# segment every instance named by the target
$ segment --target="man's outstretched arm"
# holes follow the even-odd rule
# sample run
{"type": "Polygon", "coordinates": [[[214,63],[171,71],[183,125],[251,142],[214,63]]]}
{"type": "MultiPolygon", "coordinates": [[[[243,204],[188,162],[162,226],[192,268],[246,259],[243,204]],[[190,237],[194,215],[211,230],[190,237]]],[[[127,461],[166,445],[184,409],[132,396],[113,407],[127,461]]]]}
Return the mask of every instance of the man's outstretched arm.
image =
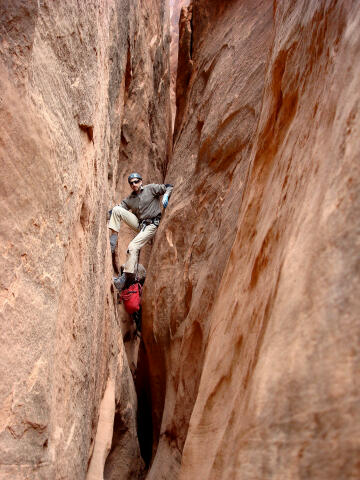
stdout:
{"type": "Polygon", "coordinates": [[[165,209],[167,205],[173,189],[173,185],[171,184],[151,184],[147,186],[152,188],[151,189],[151,190],[154,196],[159,196],[163,195],[162,203],[165,209]]]}
{"type": "Polygon", "coordinates": [[[164,208],[166,208],[168,204],[173,188],[173,185],[171,184],[165,184],[166,190],[163,196],[162,200],[162,204],[164,208]]]}

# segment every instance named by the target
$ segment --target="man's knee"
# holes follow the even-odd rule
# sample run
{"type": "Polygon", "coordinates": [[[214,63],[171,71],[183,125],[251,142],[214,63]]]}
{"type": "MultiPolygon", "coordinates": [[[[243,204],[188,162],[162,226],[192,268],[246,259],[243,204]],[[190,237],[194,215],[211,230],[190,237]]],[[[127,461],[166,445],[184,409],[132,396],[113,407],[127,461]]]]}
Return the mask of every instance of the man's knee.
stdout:
{"type": "Polygon", "coordinates": [[[118,205],[112,208],[112,214],[116,216],[121,218],[124,212],[126,212],[126,209],[118,205]]]}
{"type": "Polygon", "coordinates": [[[140,248],[138,245],[132,242],[130,242],[128,246],[127,253],[131,255],[132,254],[137,254],[139,252],[140,248]]]}

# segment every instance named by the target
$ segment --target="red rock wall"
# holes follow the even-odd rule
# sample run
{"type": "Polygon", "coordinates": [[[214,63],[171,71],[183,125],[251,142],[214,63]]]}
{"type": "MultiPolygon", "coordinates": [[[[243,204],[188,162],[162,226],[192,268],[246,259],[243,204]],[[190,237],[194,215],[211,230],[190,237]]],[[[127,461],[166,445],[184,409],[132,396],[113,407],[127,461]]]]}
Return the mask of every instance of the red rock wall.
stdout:
{"type": "Polygon", "coordinates": [[[191,0],[169,0],[170,14],[170,33],[171,37],[170,50],[170,77],[171,81],[170,90],[171,105],[172,115],[172,123],[174,126],[176,111],[176,86],[177,70],[178,62],[179,40],[179,24],[181,9],[189,4],[191,0]]]}
{"type": "Polygon", "coordinates": [[[144,313],[144,329],[153,330],[153,336],[148,339],[148,353],[154,385],[153,406],[155,437],[160,433],[160,442],[149,478],[173,478],[180,462],[191,414],[197,394],[209,332],[208,316],[212,309],[236,232],[236,223],[248,172],[250,152],[255,136],[263,92],[265,72],[272,32],[272,6],[265,2],[254,3],[250,6],[243,2],[233,2],[231,6],[219,16],[216,8],[206,8],[208,17],[204,16],[202,4],[196,4],[182,16],[180,45],[187,50],[179,52],[179,63],[177,93],[181,92],[175,125],[173,158],[168,168],[167,179],[174,182],[176,186],[155,242],[149,270],[148,285],[152,285],[151,291],[145,288],[144,313]],[[194,32],[199,28],[212,30],[205,42],[192,34],[192,27],[194,32]],[[224,84],[224,71],[230,83],[224,84]],[[240,34],[245,28],[249,37],[240,34]]]}
{"type": "Polygon", "coordinates": [[[155,243],[157,255],[152,255],[145,297],[145,336],[153,385],[154,423],[159,444],[148,479],[168,479],[351,478],[359,478],[359,382],[358,378],[359,296],[359,211],[360,199],[359,150],[360,14],[356,1],[210,2],[194,0],[185,33],[191,35],[179,57],[185,59],[178,88],[185,92],[175,134],[174,152],[167,174],[177,185],[155,243]]]}
{"type": "Polygon", "coordinates": [[[161,181],[168,158],[170,122],[168,56],[169,39],[164,1],[130,2],[126,0],[79,2],[18,1],[1,2],[0,132],[1,251],[0,420],[0,479],[85,479],[92,451],[100,461],[89,473],[88,478],[102,478],[105,459],[112,442],[111,433],[98,419],[113,409],[118,430],[114,436],[111,460],[106,467],[106,479],[140,478],[143,464],[136,435],[136,396],[122,338],[122,315],[111,287],[112,272],[106,218],[107,210],[127,193],[125,171],[142,169],[149,181],[161,181]],[[115,454],[120,444],[123,448],[120,456],[115,454]]]}
{"type": "MultiPolygon", "coordinates": [[[[144,296],[143,341],[137,379],[143,409],[152,410],[152,432],[142,432],[154,456],[147,479],[359,478],[358,404],[359,230],[359,11],[356,0],[215,1],[195,0],[180,18],[180,43],[174,147],[170,151],[169,48],[168,12],[163,2],[96,1],[83,2],[15,1],[0,4],[0,136],[1,248],[0,479],[141,479],[144,473],[136,431],[136,395],[131,372],[135,367],[138,342],[122,342],[130,328],[111,288],[112,269],[107,238],[106,211],[127,193],[127,171],[141,170],[147,183],[165,180],[176,185],[154,243],[141,253],[145,264],[151,254],[144,296]]],[[[122,230],[117,262],[122,263],[130,231],[122,230]]]]}

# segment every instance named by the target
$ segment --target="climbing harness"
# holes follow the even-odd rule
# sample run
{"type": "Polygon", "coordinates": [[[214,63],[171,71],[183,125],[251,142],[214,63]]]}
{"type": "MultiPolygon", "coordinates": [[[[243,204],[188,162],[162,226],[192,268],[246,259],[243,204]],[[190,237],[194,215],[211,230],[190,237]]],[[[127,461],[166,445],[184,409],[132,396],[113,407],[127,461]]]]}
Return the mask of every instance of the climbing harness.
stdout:
{"type": "Polygon", "coordinates": [[[144,231],[147,226],[152,224],[156,226],[157,227],[159,226],[161,218],[161,213],[154,218],[142,220],[143,221],[139,222],[139,229],[140,231],[144,231]]]}

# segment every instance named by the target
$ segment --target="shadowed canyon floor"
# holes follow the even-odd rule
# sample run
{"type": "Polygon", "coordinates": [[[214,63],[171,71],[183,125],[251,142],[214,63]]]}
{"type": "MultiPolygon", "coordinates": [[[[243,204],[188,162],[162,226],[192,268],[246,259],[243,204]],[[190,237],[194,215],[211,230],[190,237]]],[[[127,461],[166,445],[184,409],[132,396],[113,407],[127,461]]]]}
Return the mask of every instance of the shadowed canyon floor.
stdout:
{"type": "MultiPolygon", "coordinates": [[[[360,11],[355,0],[214,1],[194,0],[180,14],[175,125],[171,136],[170,63],[170,9],[166,1],[59,2],[18,1],[0,3],[0,164],[1,220],[0,479],[23,480],[155,480],[356,479],[360,477],[359,405],[360,271],[360,120],[360,11]],[[141,170],[146,183],[171,183],[176,185],[153,243],[142,250],[141,261],[148,268],[143,298],[143,330],[141,343],[111,284],[113,274],[106,221],[107,210],[128,194],[127,173],[141,170]]],[[[124,227],[119,238],[117,265],[123,263],[131,232],[124,227]]],[[[172,1],[173,13],[183,2],[172,1]]]]}

